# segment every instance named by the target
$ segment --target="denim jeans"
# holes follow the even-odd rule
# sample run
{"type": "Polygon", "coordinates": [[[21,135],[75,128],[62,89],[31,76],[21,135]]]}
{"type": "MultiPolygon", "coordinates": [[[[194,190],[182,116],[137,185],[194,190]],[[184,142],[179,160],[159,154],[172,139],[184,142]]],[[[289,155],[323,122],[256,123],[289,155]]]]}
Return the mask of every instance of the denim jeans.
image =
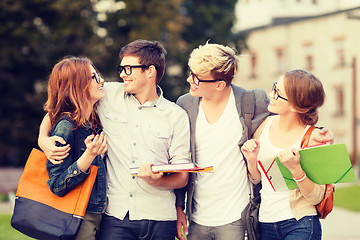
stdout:
{"type": "Polygon", "coordinates": [[[298,221],[294,218],[286,220],[273,223],[264,223],[260,222],[261,240],[321,240],[322,231],[320,222],[318,216],[306,216],[298,221]]]}
{"type": "Polygon", "coordinates": [[[129,216],[128,213],[123,220],[118,219],[114,217],[103,214],[103,217],[100,229],[100,240],[165,240],[171,240],[175,239],[176,233],[176,221],[166,221],[144,220],[129,220],[129,216]]]}
{"type": "Polygon", "coordinates": [[[219,226],[212,227],[200,225],[192,221],[189,227],[189,234],[187,237],[188,240],[217,240],[215,239],[222,240],[240,240],[244,239],[244,231],[241,223],[241,219],[231,223],[219,226]]]}

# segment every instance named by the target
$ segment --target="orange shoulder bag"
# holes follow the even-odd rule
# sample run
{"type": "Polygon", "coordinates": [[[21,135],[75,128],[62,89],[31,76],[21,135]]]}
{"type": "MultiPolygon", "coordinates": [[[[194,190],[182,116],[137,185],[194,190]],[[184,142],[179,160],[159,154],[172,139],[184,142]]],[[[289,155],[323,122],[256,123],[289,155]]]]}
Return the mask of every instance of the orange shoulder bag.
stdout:
{"type": "MultiPolygon", "coordinates": [[[[328,214],[332,211],[334,203],[334,185],[332,184],[327,184],[326,183],[324,196],[322,200],[316,207],[318,214],[319,218],[321,219],[325,219],[328,214]]],[[[311,126],[307,131],[303,137],[301,143],[301,148],[305,148],[309,146],[310,137],[312,133],[315,128],[314,126],[311,126]]]]}

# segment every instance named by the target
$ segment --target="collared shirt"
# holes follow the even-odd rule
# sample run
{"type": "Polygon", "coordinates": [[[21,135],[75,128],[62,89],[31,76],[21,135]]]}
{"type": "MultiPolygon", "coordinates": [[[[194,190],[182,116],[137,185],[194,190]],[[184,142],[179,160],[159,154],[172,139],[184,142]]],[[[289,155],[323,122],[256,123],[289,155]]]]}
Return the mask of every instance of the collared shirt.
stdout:
{"type": "Polygon", "coordinates": [[[128,211],[131,220],[147,219],[152,220],[176,220],[175,197],[173,190],[162,189],[151,186],[141,179],[130,175],[130,168],[139,166],[143,163],[163,164],[168,163],[183,163],[190,162],[190,140],[189,121],[186,112],[175,104],[165,99],[160,88],[158,86],[159,97],[154,103],[146,102],[142,106],[133,95],[124,92],[124,87],[122,83],[113,82],[104,84],[105,97],[101,100],[97,111],[108,141],[107,180],[107,190],[108,202],[106,213],[119,219],[123,219],[128,211]]]}

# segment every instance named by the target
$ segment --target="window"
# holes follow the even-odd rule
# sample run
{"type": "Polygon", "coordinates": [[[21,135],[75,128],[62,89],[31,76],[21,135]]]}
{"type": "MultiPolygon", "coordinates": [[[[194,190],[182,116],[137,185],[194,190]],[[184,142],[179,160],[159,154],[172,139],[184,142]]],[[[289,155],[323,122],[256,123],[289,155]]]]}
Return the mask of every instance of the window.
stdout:
{"type": "Polygon", "coordinates": [[[314,50],[313,43],[311,41],[307,41],[303,43],[304,61],[304,68],[309,71],[312,71],[314,68],[314,63],[313,54],[314,50]]]}
{"type": "Polygon", "coordinates": [[[336,100],[335,98],[336,103],[336,107],[334,116],[341,117],[339,116],[344,116],[344,90],[342,86],[337,86],[335,89],[335,94],[336,100]]]}
{"type": "Polygon", "coordinates": [[[256,78],[257,76],[256,71],[257,73],[257,60],[256,53],[250,53],[250,78],[256,78]]]}
{"type": "Polygon", "coordinates": [[[284,49],[280,48],[279,48],[275,50],[276,60],[276,65],[277,63],[276,69],[276,73],[283,73],[285,70],[285,58],[284,49]]]}
{"type": "Polygon", "coordinates": [[[337,61],[336,65],[339,66],[344,66],[345,64],[344,50],[341,46],[340,48],[336,49],[337,61]]]}
{"type": "Polygon", "coordinates": [[[309,55],[306,56],[306,70],[311,71],[313,70],[313,56],[309,54],[309,55]]]}
{"type": "Polygon", "coordinates": [[[345,65],[345,53],[344,42],[344,38],[336,38],[338,39],[334,39],[335,51],[335,67],[339,68],[340,67],[344,67],[345,65]]]}

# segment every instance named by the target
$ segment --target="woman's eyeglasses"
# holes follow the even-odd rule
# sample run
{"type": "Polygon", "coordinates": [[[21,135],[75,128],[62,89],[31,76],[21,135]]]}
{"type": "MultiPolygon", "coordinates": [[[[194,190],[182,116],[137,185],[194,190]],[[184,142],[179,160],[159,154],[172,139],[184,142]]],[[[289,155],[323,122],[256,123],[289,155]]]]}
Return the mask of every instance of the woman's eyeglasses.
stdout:
{"type": "Polygon", "coordinates": [[[288,101],[288,99],[279,95],[279,93],[278,93],[276,85],[277,85],[277,82],[274,82],[272,89],[273,93],[273,97],[275,101],[276,100],[279,98],[284,99],[282,100],[288,101]]]}
{"type": "Polygon", "coordinates": [[[96,80],[94,81],[98,84],[101,83],[101,79],[102,77],[100,73],[98,72],[97,72],[93,74],[91,78],[94,80],[96,80]]]}

